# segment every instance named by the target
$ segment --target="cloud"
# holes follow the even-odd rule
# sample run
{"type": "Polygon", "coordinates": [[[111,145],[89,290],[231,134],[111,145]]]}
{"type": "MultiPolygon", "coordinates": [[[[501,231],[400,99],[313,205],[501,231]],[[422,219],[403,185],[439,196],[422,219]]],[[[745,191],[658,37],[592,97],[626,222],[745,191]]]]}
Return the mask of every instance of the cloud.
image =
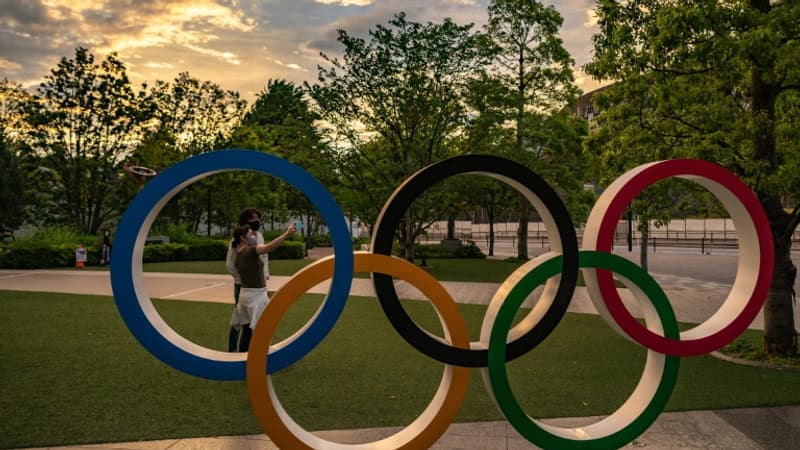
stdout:
{"type": "Polygon", "coordinates": [[[28,78],[45,75],[42,66],[53,67],[60,57],[70,57],[75,47],[84,46],[100,57],[116,51],[124,61],[131,58],[142,50],[163,49],[175,45],[205,57],[235,65],[241,62],[234,51],[222,51],[208,46],[225,34],[250,32],[256,28],[257,22],[235,7],[236,2],[223,3],[212,0],[5,0],[3,10],[0,14],[0,57],[22,65],[22,77],[28,78]]]}
{"type": "Polygon", "coordinates": [[[284,67],[295,70],[306,72],[308,72],[308,70],[303,68],[299,65],[294,63],[291,63],[287,64],[282,61],[274,58],[273,62],[278,65],[284,67]]]}
{"type": "Polygon", "coordinates": [[[328,5],[332,5],[351,6],[355,5],[356,6],[365,6],[374,3],[374,0],[313,0],[317,3],[328,5]]]}
{"type": "Polygon", "coordinates": [[[239,65],[241,62],[234,53],[230,52],[223,52],[210,49],[187,44],[186,47],[199,53],[206,55],[212,56],[234,65],[239,65]]]}
{"type": "Polygon", "coordinates": [[[0,70],[15,72],[19,71],[22,67],[21,65],[15,62],[7,60],[7,59],[0,57],[0,70]]]}
{"type": "MultiPolygon", "coordinates": [[[[84,46],[94,53],[98,60],[110,52],[118,52],[120,58],[137,71],[129,73],[134,83],[153,82],[156,78],[170,79],[183,71],[189,71],[194,77],[215,82],[227,89],[236,89],[244,94],[259,92],[270,78],[284,78],[299,84],[316,81],[316,65],[326,65],[319,52],[336,58],[343,49],[337,41],[337,29],[344,29],[351,35],[364,37],[378,24],[385,24],[398,12],[405,11],[409,20],[421,22],[439,22],[448,16],[460,24],[475,23],[475,32],[485,24],[489,0],[44,0],[2,0],[3,6],[0,10],[0,78],[7,77],[26,84],[36,84],[62,57],[73,58],[75,47],[84,46]]],[[[564,15],[565,23],[560,35],[579,67],[591,58],[592,45],[590,35],[597,29],[590,12],[596,3],[592,0],[548,0],[564,15]]],[[[576,76],[585,86],[592,82],[577,70],[576,76]]]]}
{"type": "Polygon", "coordinates": [[[476,32],[486,21],[486,12],[487,0],[384,0],[361,12],[348,15],[340,18],[328,24],[312,39],[305,43],[308,48],[328,54],[335,54],[341,50],[341,46],[336,40],[340,29],[353,36],[368,37],[368,31],[378,25],[386,25],[398,12],[405,12],[408,20],[420,22],[440,22],[446,18],[450,18],[455,22],[461,24],[474,23],[476,32]]]}
{"type": "Polygon", "coordinates": [[[145,66],[145,67],[153,69],[170,69],[176,67],[172,64],[163,62],[149,62],[143,65],[145,66]]]}

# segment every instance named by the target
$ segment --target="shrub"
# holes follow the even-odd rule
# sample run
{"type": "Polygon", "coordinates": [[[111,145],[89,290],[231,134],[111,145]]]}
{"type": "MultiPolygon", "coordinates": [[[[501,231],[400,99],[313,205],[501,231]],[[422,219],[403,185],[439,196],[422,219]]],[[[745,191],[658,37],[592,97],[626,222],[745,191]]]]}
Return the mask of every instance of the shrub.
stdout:
{"type": "Polygon", "coordinates": [[[468,241],[466,245],[462,245],[455,253],[455,258],[464,258],[485,259],[486,255],[482,253],[479,247],[472,241],[468,241]]]}
{"type": "MultiPolygon", "coordinates": [[[[35,269],[74,266],[77,244],[56,244],[34,239],[29,239],[0,245],[0,268],[11,269],[35,269]]],[[[143,262],[156,262],[210,260],[224,261],[227,255],[228,245],[228,240],[217,240],[201,239],[191,244],[181,243],[151,244],[144,247],[143,262]]],[[[302,259],[305,255],[305,245],[301,242],[287,241],[270,254],[270,258],[277,259],[302,259]]],[[[87,265],[99,265],[100,245],[85,245],[87,253],[87,265]]]]}
{"type": "Polygon", "coordinates": [[[356,250],[361,250],[361,245],[364,244],[370,245],[370,239],[365,237],[354,237],[353,239],[352,237],[353,249],[356,250]]]}
{"type": "Polygon", "coordinates": [[[162,234],[168,236],[170,243],[180,243],[187,244],[191,242],[195,239],[195,234],[188,232],[188,225],[184,223],[177,224],[167,224],[163,232],[158,232],[151,230],[151,234],[160,235],[162,234]]]}
{"type": "Polygon", "coordinates": [[[269,253],[269,259],[301,259],[305,257],[305,244],[301,242],[292,241],[286,240],[283,244],[273,251],[269,253]]]}
{"type": "MultiPolygon", "coordinates": [[[[262,230],[262,234],[266,243],[270,242],[282,234],[287,230],[284,229],[278,229],[274,230],[262,230]]],[[[287,241],[296,242],[303,242],[304,238],[299,231],[288,238],[287,241]]]]}
{"type": "MultiPolygon", "coordinates": [[[[439,259],[450,258],[461,258],[482,259],[486,257],[473,241],[468,241],[467,245],[462,245],[459,249],[454,252],[446,250],[441,244],[415,244],[414,249],[414,254],[415,258],[420,258],[424,255],[427,258],[439,259]]],[[[393,242],[392,254],[401,257],[405,256],[405,247],[398,242],[393,242]]]]}
{"type": "MultiPolygon", "coordinates": [[[[19,241],[0,247],[0,268],[13,269],[35,269],[53,267],[70,267],[75,265],[75,252],[78,245],[66,244],[52,244],[31,239],[23,241],[19,241]]],[[[99,259],[97,247],[92,246],[85,246],[87,253],[87,264],[97,264],[99,259]]]]}
{"type": "Polygon", "coordinates": [[[328,234],[317,234],[312,237],[312,245],[315,247],[332,247],[333,245],[331,236],[328,234]]]}
{"type": "Polygon", "coordinates": [[[186,256],[188,253],[188,244],[174,243],[170,242],[165,244],[152,244],[144,246],[143,258],[143,262],[159,262],[178,261],[185,260],[186,256]]]}
{"type": "Polygon", "coordinates": [[[212,240],[207,239],[203,240],[198,240],[192,243],[187,246],[185,260],[195,261],[214,260],[225,260],[227,254],[229,242],[228,240],[212,240]]]}
{"type": "Polygon", "coordinates": [[[73,245],[76,249],[78,244],[82,244],[87,247],[95,244],[98,242],[102,244],[102,236],[96,236],[80,233],[71,228],[64,226],[55,226],[53,227],[46,227],[38,229],[33,235],[27,238],[16,241],[20,244],[24,244],[32,241],[37,242],[45,243],[53,245],[73,245]]]}

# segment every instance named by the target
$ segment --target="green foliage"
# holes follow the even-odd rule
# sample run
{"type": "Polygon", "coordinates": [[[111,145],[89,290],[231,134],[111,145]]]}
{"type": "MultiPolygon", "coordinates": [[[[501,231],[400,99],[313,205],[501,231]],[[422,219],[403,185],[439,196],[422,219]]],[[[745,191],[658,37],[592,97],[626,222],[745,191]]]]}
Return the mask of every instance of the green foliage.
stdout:
{"type": "MultiPolygon", "coordinates": [[[[231,139],[231,146],[253,149],[273,154],[298,165],[311,174],[331,190],[338,182],[331,149],[323,140],[316,123],[320,117],[310,106],[303,90],[287,80],[269,80],[265,89],[260,92],[253,106],[246,114],[241,126],[234,133],[231,139]]],[[[295,216],[302,217],[305,225],[303,234],[307,239],[307,245],[312,245],[311,238],[318,231],[321,221],[316,208],[303,193],[288,184],[274,178],[257,185],[271,203],[256,203],[266,209],[287,209],[295,216]]],[[[254,185],[250,184],[247,191],[241,191],[242,198],[252,199],[254,185]]]]}
{"type": "MultiPolygon", "coordinates": [[[[52,227],[39,230],[31,237],[0,245],[0,268],[13,269],[31,269],[65,267],[73,267],[75,262],[75,252],[79,244],[83,244],[87,251],[88,265],[98,265],[102,238],[79,234],[66,227],[52,227]]],[[[144,247],[143,262],[147,263],[181,261],[225,261],[229,243],[229,239],[211,239],[187,233],[184,226],[171,227],[170,242],[165,244],[149,244],[144,247]]],[[[270,254],[270,259],[302,259],[305,255],[305,246],[301,238],[296,237],[294,241],[288,240],[270,254]]]]}
{"type": "MultiPolygon", "coordinates": [[[[578,93],[572,74],[574,63],[558,34],[564,20],[553,6],[546,7],[537,0],[493,0],[489,7],[489,18],[485,31],[495,49],[496,55],[492,76],[494,82],[483,82],[479,89],[487,89],[496,98],[481,103],[489,108],[484,108],[498,125],[513,123],[513,135],[506,134],[501,137],[505,139],[498,150],[501,154],[529,167],[558,189],[564,198],[577,197],[566,202],[578,206],[582,197],[581,190],[586,178],[580,143],[586,133],[585,124],[568,114],[565,107],[574,101],[578,93]]],[[[516,203],[519,220],[518,257],[527,260],[527,224],[530,219],[531,207],[527,200],[519,196],[516,203]]]]}
{"type": "Polygon", "coordinates": [[[748,330],[735,340],[721,349],[720,352],[735,358],[741,359],[759,364],[771,365],[781,367],[793,367],[795,370],[800,369],[800,356],[784,357],[766,354],[763,338],[759,333],[754,330],[748,330]]]}
{"type": "Polygon", "coordinates": [[[305,257],[305,245],[303,242],[289,241],[288,240],[283,242],[283,244],[268,254],[270,259],[301,259],[305,257]]]}
{"type": "Polygon", "coordinates": [[[229,242],[228,240],[213,240],[205,239],[203,240],[196,240],[188,244],[185,254],[185,260],[190,261],[221,261],[226,259],[229,242]]]}
{"type": "Polygon", "coordinates": [[[86,249],[88,265],[98,265],[99,251],[102,245],[102,237],[78,233],[74,229],[64,226],[53,226],[38,229],[34,234],[28,237],[0,245],[0,268],[13,269],[33,269],[59,267],[72,267],[75,263],[75,253],[79,245],[83,245],[86,249]]]}
{"type": "Polygon", "coordinates": [[[497,75],[504,88],[510,115],[516,117],[518,138],[521,143],[528,131],[523,123],[526,107],[531,107],[540,113],[556,112],[569,104],[577,95],[572,73],[574,62],[559,36],[559,32],[564,20],[554,6],[545,6],[537,0],[493,0],[488,8],[489,20],[485,27],[486,33],[495,47],[497,75]]]}
{"type": "MultiPolygon", "coordinates": [[[[0,178],[0,233],[16,230],[22,223],[23,215],[23,178],[18,159],[14,153],[7,144],[3,129],[0,127],[0,171],[3,175],[0,178]]],[[[0,234],[0,241],[4,237],[0,234]]]]}
{"type": "MultiPolygon", "coordinates": [[[[177,243],[153,244],[145,246],[144,251],[143,262],[192,261],[224,261],[228,250],[229,240],[199,240],[188,244],[177,243]]],[[[305,247],[303,242],[287,241],[268,254],[271,259],[302,259],[305,255],[305,247]]]]}
{"type": "Polygon", "coordinates": [[[466,245],[463,245],[456,250],[455,255],[456,258],[479,259],[483,259],[487,256],[483,254],[479,247],[472,241],[467,241],[466,245]]]}
{"type": "Polygon", "coordinates": [[[131,151],[145,120],[141,107],[142,98],[134,93],[127,76],[125,65],[113,53],[97,64],[93,55],[84,48],[77,48],[74,59],[63,58],[39,86],[35,100],[30,106],[31,113],[25,118],[31,129],[26,138],[31,146],[31,157],[38,161],[38,165],[50,175],[47,179],[32,177],[48,184],[39,187],[51,203],[50,218],[62,220],[90,234],[96,234],[101,226],[118,213],[114,196],[119,187],[119,162],[126,153],[131,151]]]}
{"type": "Polygon", "coordinates": [[[353,248],[355,250],[361,250],[362,243],[363,244],[370,245],[370,239],[365,237],[354,237],[352,238],[353,248]]]}
{"type": "Polygon", "coordinates": [[[332,247],[332,239],[330,234],[318,234],[313,236],[312,241],[314,247],[332,247]]]}
{"type": "MultiPolygon", "coordinates": [[[[126,159],[125,163],[147,167],[160,171],[192,155],[224,148],[241,120],[246,103],[235,91],[225,90],[216,83],[199,80],[183,71],[171,83],[157,80],[141,101],[150,119],[141,142],[126,159]]],[[[240,209],[244,208],[247,200],[257,200],[246,195],[246,184],[254,175],[241,173],[227,174],[215,175],[188,186],[176,195],[165,207],[156,224],[160,226],[166,223],[176,224],[187,223],[189,232],[197,232],[202,219],[209,219],[214,224],[227,229],[232,225],[240,209]],[[209,195],[211,200],[211,211],[208,210],[209,195]]],[[[135,195],[138,186],[131,180],[127,180],[125,204],[135,195]]]]}
{"type": "Polygon", "coordinates": [[[793,287],[796,271],[790,256],[791,236],[800,222],[800,182],[797,175],[800,164],[800,142],[797,131],[798,110],[800,106],[800,67],[797,57],[800,46],[800,3],[793,1],[752,0],[680,2],[665,0],[640,0],[624,2],[599,0],[597,11],[600,33],[594,37],[594,58],[585,70],[596,78],[616,80],[616,84],[598,96],[597,105],[602,112],[598,119],[599,127],[587,143],[587,149],[596,153],[612,177],[633,166],[656,160],[683,157],[693,157],[717,162],[743,178],[756,192],[769,220],[773,235],[776,260],[773,280],[765,307],[765,342],[770,353],[797,353],[797,335],[793,319],[793,287]]]}
{"type": "Polygon", "coordinates": [[[187,244],[177,243],[167,243],[163,244],[149,244],[144,247],[143,258],[143,262],[165,262],[182,260],[187,257],[187,250],[189,246],[187,244]]]}
{"type": "Polygon", "coordinates": [[[79,244],[88,245],[102,243],[102,236],[80,233],[70,227],[64,226],[51,226],[37,229],[30,237],[18,241],[23,242],[34,241],[57,245],[71,245],[75,247],[79,244]]]}
{"type": "MultiPolygon", "coordinates": [[[[473,241],[468,241],[454,251],[450,251],[440,244],[414,244],[414,253],[418,259],[422,257],[433,259],[442,258],[477,259],[484,259],[487,257],[473,241]]],[[[405,247],[398,242],[394,242],[392,249],[392,253],[396,256],[405,256],[405,247]]]]}
{"type": "MultiPolygon", "coordinates": [[[[265,242],[269,242],[273,240],[281,235],[287,231],[284,229],[278,229],[274,230],[267,230],[261,231],[265,242]]],[[[285,242],[303,242],[303,237],[299,233],[295,233],[288,237],[285,242]]]]}
{"type": "MultiPolygon", "coordinates": [[[[0,245],[0,268],[9,269],[34,269],[58,267],[71,267],[75,265],[75,254],[77,246],[66,244],[50,244],[45,242],[30,240],[24,241],[26,242],[0,245]]],[[[98,250],[93,246],[86,247],[87,255],[87,264],[93,265],[98,263],[98,250]]]]}
{"type": "MultiPolygon", "coordinates": [[[[453,155],[455,151],[454,140],[469,115],[464,100],[471,79],[479,75],[489,62],[491,55],[481,43],[482,36],[471,32],[471,25],[461,26],[448,19],[440,23],[419,23],[407,20],[405,13],[399,13],[386,25],[376,25],[369,33],[369,39],[352,36],[343,30],[339,30],[338,41],[344,46],[342,59],[325,57],[330,67],[319,69],[319,83],[310,87],[311,95],[318,104],[323,118],[332,125],[334,137],[349,144],[348,148],[342,148],[337,156],[338,168],[342,176],[342,197],[344,207],[364,222],[373,223],[378,213],[378,209],[394,188],[415,171],[433,162],[453,155]]],[[[405,223],[396,231],[402,241],[412,243],[431,219],[431,211],[412,210],[405,223]]]]}
{"type": "Polygon", "coordinates": [[[225,90],[215,83],[196,79],[186,72],[182,72],[170,83],[158,80],[150,90],[146,101],[154,120],[148,131],[152,134],[163,134],[169,143],[174,145],[164,148],[165,152],[171,151],[184,156],[210,151],[219,148],[228,138],[241,119],[246,103],[235,91],[225,90]]]}

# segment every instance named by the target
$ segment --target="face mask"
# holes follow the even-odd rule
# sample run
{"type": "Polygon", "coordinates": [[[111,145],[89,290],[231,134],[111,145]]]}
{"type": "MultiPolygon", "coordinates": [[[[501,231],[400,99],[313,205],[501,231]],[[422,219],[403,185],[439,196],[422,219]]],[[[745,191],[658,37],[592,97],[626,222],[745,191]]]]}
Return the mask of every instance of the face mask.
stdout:
{"type": "Polygon", "coordinates": [[[260,221],[252,221],[254,222],[249,222],[248,224],[253,231],[257,231],[259,230],[261,225],[260,221]]]}
{"type": "Polygon", "coordinates": [[[257,243],[257,238],[256,236],[252,234],[248,234],[248,235],[246,238],[247,243],[250,245],[256,245],[257,243]]]}

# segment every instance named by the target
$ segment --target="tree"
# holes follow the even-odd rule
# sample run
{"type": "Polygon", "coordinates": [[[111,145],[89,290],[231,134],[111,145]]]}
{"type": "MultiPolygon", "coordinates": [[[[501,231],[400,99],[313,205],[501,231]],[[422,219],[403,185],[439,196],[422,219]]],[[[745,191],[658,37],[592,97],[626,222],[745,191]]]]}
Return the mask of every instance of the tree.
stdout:
{"type": "Polygon", "coordinates": [[[31,128],[28,121],[34,100],[34,96],[17,83],[4,79],[0,84],[0,131],[5,149],[9,156],[8,180],[2,180],[9,183],[7,194],[16,202],[14,207],[4,207],[2,211],[7,211],[9,223],[5,226],[15,228],[25,222],[39,223],[42,218],[41,212],[51,209],[49,194],[52,178],[46,168],[40,164],[40,157],[32,152],[29,143],[31,128]],[[17,167],[23,179],[17,180],[17,173],[13,167],[17,167]],[[21,195],[17,189],[22,189],[21,195]]]}
{"type": "MultiPolygon", "coordinates": [[[[460,26],[447,19],[440,23],[421,24],[407,20],[404,13],[398,13],[386,26],[378,25],[369,32],[369,41],[351,36],[344,30],[339,31],[338,41],[344,46],[343,60],[332,59],[322,55],[333,67],[319,69],[319,83],[309,88],[320,109],[323,118],[333,125],[339,143],[340,159],[346,162],[342,169],[344,187],[350,191],[350,198],[376,197],[380,206],[400,182],[425,165],[452,155],[454,151],[452,140],[466,120],[466,110],[463,99],[469,81],[488,64],[488,56],[479,44],[480,36],[470,32],[471,25],[460,26]],[[376,181],[368,185],[361,184],[367,179],[376,181]],[[364,165],[357,167],[349,165],[354,162],[364,165]]],[[[407,211],[405,220],[395,233],[405,247],[407,258],[413,258],[413,243],[431,220],[431,210],[423,211],[413,208],[407,211]]],[[[374,222],[374,216],[360,218],[367,222],[374,222]]]]}
{"type": "Polygon", "coordinates": [[[181,72],[171,84],[158,79],[150,90],[147,101],[154,120],[149,132],[168,132],[174,141],[174,149],[185,157],[217,149],[229,139],[233,130],[239,125],[247,103],[241,99],[238,92],[223,89],[216,83],[196,79],[187,72],[181,72]]]}
{"type": "Polygon", "coordinates": [[[597,78],[618,80],[618,85],[607,94],[600,120],[601,130],[615,146],[621,145],[633,155],[671,157],[688,156],[711,160],[726,166],[748,182],[757,194],[766,212],[773,234],[776,263],[773,279],[764,309],[766,351],[776,354],[793,354],[797,352],[797,334],[793,321],[793,288],[796,271],[790,257],[791,237],[800,220],[800,180],[796,175],[800,166],[800,151],[796,125],[800,85],[800,67],[796,56],[800,48],[800,6],[797,2],[758,0],[701,1],[689,3],[679,3],[663,0],[634,0],[623,2],[600,0],[598,6],[600,33],[594,37],[595,57],[585,70],[597,78]],[[656,143],[661,155],[632,144],[638,142],[656,143]]]}
{"type": "MultiPolygon", "coordinates": [[[[149,91],[144,103],[152,117],[142,144],[130,158],[129,162],[157,169],[166,167],[190,156],[224,147],[241,121],[246,105],[237,92],[223,89],[216,83],[196,79],[186,72],[182,72],[170,83],[158,80],[149,91]]],[[[165,216],[175,223],[186,222],[192,232],[197,232],[201,221],[205,217],[209,234],[215,221],[213,204],[225,206],[225,183],[231,177],[215,176],[189,186],[177,195],[165,208],[165,216]],[[220,198],[214,199],[215,194],[220,198]]],[[[232,216],[216,216],[216,223],[228,224],[231,217],[235,217],[238,212],[232,216]]]]}
{"type": "Polygon", "coordinates": [[[26,118],[29,112],[30,106],[33,100],[33,96],[20,85],[7,79],[3,79],[0,83],[0,130],[7,141],[16,142],[21,141],[30,130],[26,122],[26,118]]]}
{"type": "Polygon", "coordinates": [[[135,146],[141,137],[142,127],[145,117],[139,107],[142,98],[134,93],[127,76],[124,64],[113,53],[97,65],[94,56],[84,48],[77,48],[74,59],[63,58],[38,88],[33,112],[26,118],[31,128],[29,138],[32,151],[42,164],[54,177],[54,183],[48,190],[53,199],[54,210],[50,211],[54,218],[60,217],[85,233],[95,234],[103,224],[117,213],[116,205],[109,201],[118,186],[120,162],[135,146]]]}
{"type": "Polygon", "coordinates": [[[4,135],[4,130],[0,127],[0,171],[3,175],[0,179],[0,240],[6,233],[15,231],[23,222],[23,178],[19,163],[16,156],[6,143],[4,135]]]}
{"type": "MultiPolygon", "coordinates": [[[[233,146],[242,146],[274,154],[302,167],[330,189],[336,184],[337,176],[329,146],[324,141],[316,126],[319,116],[311,109],[303,89],[285,80],[269,80],[265,89],[260,92],[253,106],[246,114],[241,127],[235,131],[232,140],[233,146]]],[[[269,184],[269,191],[276,194],[295,215],[302,217],[305,225],[302,231],[306,241],[306,249],[312,248],[312,236],[319,231],[321,219],[315,206],[298,190],[275,182],[269,184]]]]}
{"type": "MultiPolygon", "coordinates": [[[[557,152],[551,152],[550,158],[541,159],[543,151],[552,141],[552,135],[542,140],[543,125],[553,113],[561,110],[577,97],[577,89],[574,85],[572,71],[573,61],[558,35],[563,19],[553,6],[546,7],[538,1],[524,0],[493,0],[489,7],[489,19],[485,31],[496,47],[496,75],[505,89],[504,95],[506,99],[506,118],[513,123],[516,134],[514,144],[508,149],[510,158],[529,166],[538,172],[546,166],[555,167],[560,164],[551,158],[559,156],[557,152]]],[[[523,195],[519,195],[518,259],[528,259],[527,241],[530,205],[523,195]]],[[[579,178],[573,177],[556,177],[556,181],[579,178]]]]}

